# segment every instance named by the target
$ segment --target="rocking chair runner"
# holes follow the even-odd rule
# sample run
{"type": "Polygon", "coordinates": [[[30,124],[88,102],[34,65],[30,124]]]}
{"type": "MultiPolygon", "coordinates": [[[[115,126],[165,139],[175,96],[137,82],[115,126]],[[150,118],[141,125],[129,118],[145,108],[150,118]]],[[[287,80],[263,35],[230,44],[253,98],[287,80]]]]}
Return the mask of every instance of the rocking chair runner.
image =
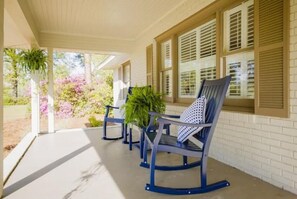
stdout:
{"type": "MultiPolygon", "coordinates": [[[[106,111],[103,124],[103,135],[102,139],[105,140],[118,140],[124,138],[123,143],[128,144],[127,139],[127,124],[124,124],[124,118],[114,118],[109,116],[110,110],[113,109],[120,109],[120,107],[116,107],[108,105],[106,107],[106,111]],[[107,122],[116,123],[122,124],[121,125],[121,136],[115,137],[107,137],[107,122]]],[[[133,86],[128,88],[128,93],[126,97],[125,101],[126,103],[128,99],[128,95],[132,93],[133,86]]]]}
{"type": "MultiPolygon", "coordinates": [[[[178,116],[163,115],[165,114],[160,115],[157,121],[159,124],[159,128],[157,133],[149,133],[149,126],[146,135],[145,133],[144,152],[144,158],[141,166],[148,168],[150,168],[150,184],[147,184],[145,188],[148,191],[163,193],[168,194],[181,195],[203,193],[222,188],[231,185],[228,181],[224,180],[213,184],[207,184],[207,179],[206,175],[208,154],[211,141],[215,128],[230,81],[232,77],[228,76],[224,78],[216,80],[205,80],[202,82],[200,90],[198,94],[198,98],[204,96],[207,100],[205,116],[205,123],[201,124],[191,123],[186,123],[169,119],[167,117],[176,118],[178,116]],[[200,180],[201,182],[200,187],[188,188],[177,188],[163,187],[155,185],[155,169],[160,170],[178,170],[191,168],[196,166],[200,166],[200,180]],[[193,128],[204,127],[200,131],[193,135],[193,137],[203,144],[201,148],[189,140],[182,142],[177,141],[177,137],[161,133],[165,124],[168,124],[193,128]],[[183,156],[183,164],[176,166],[161,166],[155,165],[157,152],[161,151],[169,152],[179,154],[183,156]],[[147,161],[147,148],[149,144],[152,150],[150,165],[147,161]],[[187,160],[187,156],[199,158],[199,161],[188,164],[187,160]]],[[[151,122],[155,116],[159,114],[155,113],[151,113],[151,122]]]]}

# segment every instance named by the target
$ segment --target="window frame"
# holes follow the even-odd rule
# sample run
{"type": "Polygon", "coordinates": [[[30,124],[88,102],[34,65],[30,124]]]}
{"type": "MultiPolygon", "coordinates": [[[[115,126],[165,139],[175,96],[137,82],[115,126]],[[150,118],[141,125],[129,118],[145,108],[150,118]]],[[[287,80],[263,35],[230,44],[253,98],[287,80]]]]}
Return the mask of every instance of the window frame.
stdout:
{"type": "Polygon", "coordinates": [[[123,84],[122,91],[123,89],[122,95],[122,99],[125,99],[128,91],[129,86],[131,86],[131,64],[130,60],[127,61],[122,64],[122,80],[123,84]],[[125,75],[125,68],[128,68],[129,78],[128,76],[128,80],[126,83],[125,78],[126,78],[125,75]],[[126,88],[126,92],[125,94],[125,90],[126,88]]]}
{"type": "Polygon", "coordinates": [[[177,79],[175,78],[176,70],[176,62],[177,58],[176,55],[177,51],[176,42],[176,35],[171,35],[170,37],[166,37],[161,40],[157,41],[157,87],[158,91],[162,92],[163,88],[162,82],[162,78],[161,77],[163,72],[170,71],[172,71],[172,80],[171,78],[172,86],[172,93],[170,97],[168,96],[163,95],[163,97],[164,101],[168,103],[172,103],[176,102],[176,92],[175,94],[177,79]],[[169,41],[171,41],[171,67],[166,67],[166,68],[162,66],[162,43],[165,43],[169,41]]]}
{"type": "Polygon", "coordinates": [[[146,84],[152,86],[153,84],[153,71],[154,73],[153,66],[153,44],[150,44],[150,45],[146,47],[146,84]]]}
{"type": "MultiPolygon", "coordinates": [[[[255,59],[255,53],[254,44],[252,47],[248,47],[247,45],[239,49],[234,50],[230,51],[228,46],[227,48],[226,45],[229,46],[229,42],[228,35],[228,31],[225,30],[229,28],[228,27],[224,27],[225,19],[225,13],[229,10],[231,10],[239,6],[243,3],[245,3],[245,1],[243,0],[239,0],[225,7],[220,13],[220,18],[222,25],[221,31],[222,35],[222,40],[220,43],[220,49],[222,50],[222,54],[220,58],[221,59],[223,76],[227,76],[227,65],[226,60],[228,56],[232,56],[236,54],[247,53],[253,51],[254,55],[254,61],[255,59]],[[223,42],[226,41],[226,44],[223,42]]],[[[255,113],[255,96],[257,95],[254,95],[254,99],[250,99],[246,98],[238,99],[227,97],[226,98],[223,105],[223,110],[226,110],[242,112],[255,113]]],[[[258,82],[254,81],[254,82],[254,87],[256,87],[258,82]]],[[[256,62],[254,71],[256,70],[256,62]]],[[[254,91],[255,93],[255,88],[254,91]]]]}

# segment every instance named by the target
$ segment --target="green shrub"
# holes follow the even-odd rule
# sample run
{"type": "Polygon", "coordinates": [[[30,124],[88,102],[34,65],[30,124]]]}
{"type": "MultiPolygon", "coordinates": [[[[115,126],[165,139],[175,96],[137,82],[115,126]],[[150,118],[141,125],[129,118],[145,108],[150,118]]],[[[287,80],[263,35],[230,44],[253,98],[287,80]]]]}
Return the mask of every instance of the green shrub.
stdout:
{"type": "Polygon", "coordinates": [[[97,120],[95,116],[92,116],[88,119],[91,125],[91,127],[95,127],[102,126],[103,125],[103,121],[97,120]]]}
{"type": "Polygon", "coordinates": [[[4,95],[3,98],[3,104],[6,105],[26,105],[30,102],[30,98],[28,97],[21,97],[15,98],[8,95],[4,95]]]}

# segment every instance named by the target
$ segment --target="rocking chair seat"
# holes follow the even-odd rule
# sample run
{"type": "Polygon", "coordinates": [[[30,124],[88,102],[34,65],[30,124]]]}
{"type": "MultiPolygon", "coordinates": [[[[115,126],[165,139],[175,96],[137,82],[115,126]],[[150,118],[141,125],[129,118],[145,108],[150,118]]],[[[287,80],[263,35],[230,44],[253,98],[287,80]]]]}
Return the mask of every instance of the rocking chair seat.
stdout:
{"type": "MultiPolygon", "coordinates": [[[[177,137],[171,135],[163,134],[161,138],[159,143],[159,147],[161,147],[157,149],[160,151],[162,150],[161,146],[165,146],[167,147],[169,146],[173,148],[182,149],[186,150],[193,151],[201,152],[202,150],[202,149],[191,141],[189,140],[183,143],[177,141],[177,137]]],[[[151,143],[154,140],[157,134],[158,133],[149,133],[148,132],[147,137],[150,141],[151,143]]],[[[168,150],[167,148],[166,152],[168,150]]]]}

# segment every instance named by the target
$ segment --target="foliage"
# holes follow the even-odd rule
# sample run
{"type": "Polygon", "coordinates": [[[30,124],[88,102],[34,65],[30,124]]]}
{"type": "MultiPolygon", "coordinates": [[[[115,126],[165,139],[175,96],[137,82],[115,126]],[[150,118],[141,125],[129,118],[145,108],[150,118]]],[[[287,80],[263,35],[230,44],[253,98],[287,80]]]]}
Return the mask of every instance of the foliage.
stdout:
{"type": "Polygon", "coordinates": [[[58,66],[54,66],[54,75],[56,79],[60,79],[65,78],[69,76],[70,76],[70,69],[63,65],[56,65],[58,66]]]}
{"type": "Polygon", "coordinates": [[[147,126],[149,122],[149,116],[148,112],[151,111],[162,113],[164,113],[165,109],[165,104],[160,93],[155,92],[152,87],[134,87],[132,91],[132,94],[128,96],[128,101],[122,107],[125,111],[125,123],[134,123],[138,126],[142,128],[147,126]]]}
{"type": "Polygon", "coordinates": [[[68,70],[71,69],[75,69],[84,67],[83,66],[84,61],[83,58],[83,54],[74,52],[65,52],[55,51],[53,55],[54,59],[54,64],[55,68],[57,67],[61,67],[68,70]]]}
{"type": "MultiPolygon", "coordinates": [[[[20,50],[12,48],[5,48],[4,51],[4,61],[9,64],[7,70],[8,68],[7,72],[4,73],[4,78],[6,81],[6,82],[10,84],[14,98],[18,98],[18,89],[19,79],[18,81],[19,74],[20,72],[18,67],[18,63],[20,60],[20,50]]],[[[7,97],[9,97],[8,95],[7,97]]]]}
{"type": "Polygon", "coordinates": [[[30,96],[26,95],[23,94],[22,96],[18,96],[17,98],[12,95],[11,94],[10,90],[8,88],[4,88],[3,93],[3,105],[26,105],[30,103],[30,96]]]}
{"type": "MultiPolygon", "coordinates": [[[[77,75],[83,71],[84,59],[84,54],[80,53],[62,52],[55,51],[53,55],[54,71],[54,87],[55,85],[54,94],[55,102],[54,106],[56,116],[61,118],[80,117],[91,114],[103,114],[105,111],[105,105],[113,103],[112,89],[113,81],[112,71],[99,70],[98,67],[107,56],[92,54],[92,65],[93,69],[92,74],[94,78],[93,84],[87,85],[83,75],[77,75]]],[[[5,105],[29,104],[30,100],[30,75],[28,72],[33,73],[37,71],[42,73],[46,72],[47,62],[47,56],[46,51],[34,48],[30,50],[12,49],[5,49],[5,60],[3,72],[4,72],[3,95],[5,105]]],[[[48,110],[47,87],[48,82],[43,80],[44,81],[40,81],[40,107],[41,115],[47,115],[48,110]]]]}
{"type": "MultiPolygon", "coordinates": [[[[112,88],[103,80],[97,82],[93,82],[91,85],[87,85],[85,80],[83,76],[72,76],[64,78],[55,80],[55,104],[54,106],[56,115],[61,118],[80,117],[91,114],[103,114],[105,110],[105,105],[112,104],[112,88]]],[[[41,89],[42,93],[40,109],[42,115],[47,115],[47,98],[46,96],[47,92],[46,83],[41,81],[41,89]]]]}
{"type": "Polygon", "coordinates": [[[73,108],[72,104],[66,101],[59,101],[57,106],[55,106],[59,108],[58,109],[56,113],[56,115],[60,118],[69,118],[73,116],[73,108]]]}
{"type": "Polygon", "coordinates": [[[106,82],[109,87],[113,88],[113,77],[110,75],[106,77],[106,82]]]}
{"type": "Polygon", "coordinates": [[[24,69],[26,71],[32,73],[37,72],[44,73],[46,72],[47,62],[47,55],[45,51],[46,50],[33,48],[31,49],[21,51],[20,64],[24,69]]]}
{"type": "Polygon", "coordinates": [[[103,122],[104,121],[97,120],[95,116],[91,116],[88,120],[90,122],[91,126],[91,127],[95,127],[102,126],[103,122]]]}
{"type": "Polygon", "coordinates": [[[30,102],[30,98],[28,97],[23,97],[13,98],[9,95],[3,95],[3,104],[6,105],[26,105],[30,102]]]}

